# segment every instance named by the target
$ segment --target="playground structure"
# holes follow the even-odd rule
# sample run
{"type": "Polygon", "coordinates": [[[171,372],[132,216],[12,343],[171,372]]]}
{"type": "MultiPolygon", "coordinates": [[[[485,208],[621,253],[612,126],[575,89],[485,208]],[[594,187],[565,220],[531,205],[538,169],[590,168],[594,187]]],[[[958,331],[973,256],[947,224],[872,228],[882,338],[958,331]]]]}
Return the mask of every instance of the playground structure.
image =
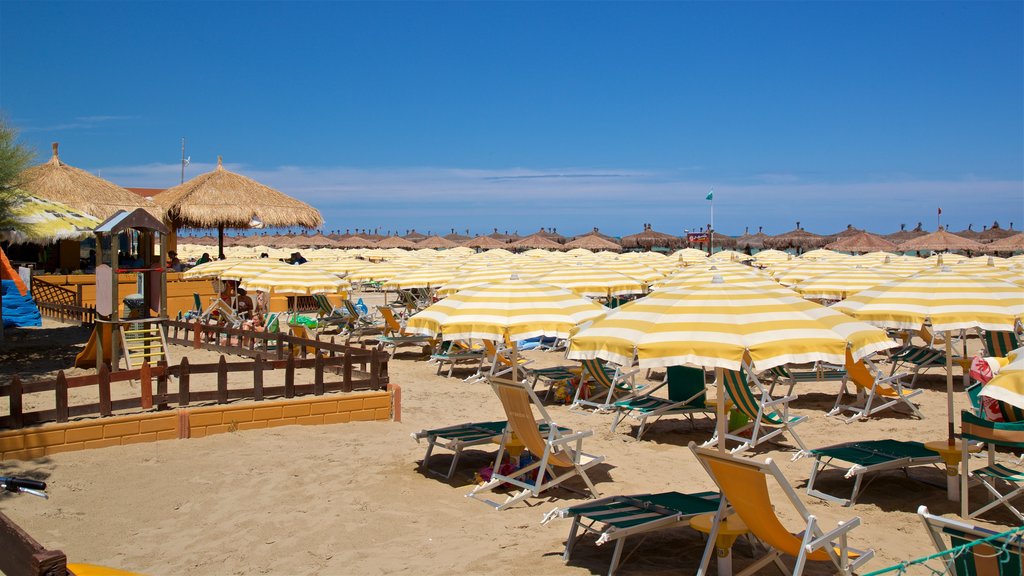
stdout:
{"type": "Polygon", "coordinates": [[[169,230],[164,224],[141,208],[131,212],[119,211],[94,229],[96,240],[96,326],[85,348],[76,358],[75,365],[79,367],[99,367],[100,363],[107,363],[115,371],[123,358],[125,370],[137,368],[144,362],[154,363],[168,360],[166,340],[167,300],[166,258],[169,230]],[[124,296],[122,314],[122,298],[119,293],[118,274],[133,273],[137,275],[138,293],[124,296]],[[137,256],[123,262],[119,250],[123,245],[127,256],[134,250],[137,256]]]}

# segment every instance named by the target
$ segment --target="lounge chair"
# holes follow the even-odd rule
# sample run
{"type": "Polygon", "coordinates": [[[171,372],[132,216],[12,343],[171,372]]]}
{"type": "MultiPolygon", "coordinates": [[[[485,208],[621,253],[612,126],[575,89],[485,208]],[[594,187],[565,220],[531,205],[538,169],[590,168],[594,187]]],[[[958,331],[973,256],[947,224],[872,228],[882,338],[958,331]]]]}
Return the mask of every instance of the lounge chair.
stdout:
{"type": "Polygon", "coordinates": [[[849,547],[847,540],[850,531],[860,525],[860,517],[855,517],[826,532],[819,526],[816,517],[810,514],[776,464],[769,458],[762,463],[728,454],[715,449],[699,448],[691,441],[690,448],[721,490],[722,500],[715,517],[698,574],[705,574],[714,551],[719,525],[729,512],[736,514],[754,536],[768,548],[768,553],[740,572],[740,576],[759,573],[761,569],[773,563],[785,574],[801,575],[808,561],[831,562],[839,573],[850,576],[874,555],[873,550],[862,551],[849,547]],[[805,525],[802,534],[793,534],[779,521],[769,494],[768,478],[773,478],[805,525]],[[780,561],[783,555],[795,558],[795,566],[791,569],[780,561]]]}
{"type": "Polygon", "coordinates": [[[689,494],[672,491],[654,494],[641,494],[609,497],[578,505],[552,510],[542,519],[542,525],[556,518],[573,518],[562,559],[568,564],[575,546],[581,537],[588,534],[595,535],[597,545],[614,542],[615,546],[608,574],[612,576],[620,563],[626,539],[630,536],[645,534],[653,531],[688,526],[691,519],[698,515],[715,512],[720,505],[720,495],[716,492],[704,492],[689,494]]]}
{"type": "Polygon", "coordinates": [[[785,395],[792,395],[795,385],[799,383],[807,383],[839,382],[845,385],[848,376],[845,369],[818,361],[811,370],[795,370],[783,365],[769,369],[766,380],[770,385],[769,393],[773,395],[776,386],[781,384],[788,387],[785,395]]]}
{"type": "Polygon", "coordinates": [[[550,488],[560,485],[570,478],[579,477],[583,480],[591,496],[600,496],[586,472],[604,460],[604,456],[596,456],[582,452],[583,438],[593,435],[592,431],[571,432],[559,427],[554,423],[529,385],[524,382],[493,378],[489,381],[499,398],[505,411],[509,424],[504,433],[495,462],[499,464],[513,434],[535,458],[533,462],[509,474],[501,474],[497,465],[490,479],[470,492],[467,497],[479,499],[499,510],[505,509],[532,496],[536,497],[550,488]],[[503,502],[496,502],[485,498],[484,494],[508,483],[518,489],[511,492],[503,502]],[[538,425],[548,424],[547,434],[539,433],[538,425]],[[540,414],[541,420],[535,420],[534,407],[540,414]]]}
{"type": "Polygon", "coordinates": [[[922,393],[924,390],[906,390],[902,380],[907,375],[900,373],[887,376],[866,358],[861,361],[854,361],[850,352],[847,351],[846,369],[849,379],[858,391],[858,396],[864,399],[864,406],[848,405],[842,403],[846,394],[845,385],[840,388],[834,406],[826,415],[844,418],[844,412],[852,412],[851,417],[845,417],[846,424],[867,418],[894,405],[903,404],[918,418],[925,418],[910,399],[922,393]]]}
{"type": "Polygon", "coordinates": [[[480,373],[485,357],[485,353],[483,349],[478,347],[473,347],[460,341],[447,340],[440,343],[436,352],[430,356],[430,361],[438,364],[437,375],[440,375],[445,365],[449,366],[447,376],[451,378],[454,368],[459,364],[471,364],[475,363],[477,366],[477,374],[480,373]]]}
{"type": "Polygon", "coordinates": [[[1017,449],[1024,448],[1024,422],[993,422],[979,417],[965,410],[960,414],[962,427],[960,437],[963,441],[961,484],[961,517],[966,518],[973,518],[999,505],[1005,505],[1024,524],[1024,514],[1013,505],[1012,500],[1024,494],[1024,471],[995,461],[995,448],[999,446],[1017,449]],[[969,470],[968,441],[977,441],[986,443],[988,450],[988,461],[986,466],[972,471],[969,470]],[[968,489],[972,481],[982,485],[989,493],[992,500],[971,512],[968,499],[968,489]]]}
{"type": "Polygon", "coordinates": [[[989,331],[987,330],[983,332],[983,337],[986,354],[986,356],[1005,357],[1012,351],[1020,347],[1019,340],[1015,332],[1009,331],[989,331]]]}
{"type": "Polygon", "coordinates": [[[811,455],[816,458],[807,486],[807,494],[846,506],[852,506],[856,501],[860,492],[877,477],[876,473],[893,470],[901,470],[910,478],[909,468],[919,466],[934,466],[941,468],[942,459],[938,453],[928,449],[918,442],[885,439],[877,440],[848,442],[802,452],[800,456],[811,455]],[[819,474],[829,468],[843,470],[845,479],[853,478],[854,482],[850,498],[843,498],[823,492],[814,487],[819,474]],[[867,484],[863,484],[864,477],[872,475],[867,484]],[[846,463],[841,465],[836,462],[846,463]]]}
{"type": "Polygon", "coordinates": [[[321,294],[314,294],[313,297],[318,307],[316,319],[317,319],[317,332],[320,333],[333,329],[337,331],[348,331],[353,318],[344,305],[335,307],[325,295],[321,294]]]}
{"type": "MultiPolygon", "coordinates": [[[[507,421],[491,421],[460,424],[436,429],[422,430],[411,435],[418,442],[426,438],[428,444],[427,451],[419,467],[440,475],[447,479],[452,478],[463,450],[471,447],[494,442],[502,437],[507,426],[507,421]],[[442,473],[430,469],[428,465],[435,446],[454,451],[453,459],[446,473],[442,473]]],[[[540,434],[548,434],[548,428],[545,423],[539,426],[540,434]]],[[[568,428],[562,431],[569,432],[568,428]]]]}
{"type": "Polygon", "coordinates": [[[384,320],[384,334],[377,337],[377,341],[382,349],[391,347],[392,353],[397,352],[398,346],[410,345],[419,346],[424,350],[424,354],[429,354],[431,348],[436,344],[436,339],[430,337],[408,333],[395,317],[391,309],[385,306],[379,306],[378,308],[384,320]]]}
{"type": "MultiPolygon", "coordinates": [[[[723,386],[728,398],[733,404],[733,409],[746,417],[749,421],[744,425],[726,433],[726,440],[732,440],[740,444],[730,452],[737,454],[787,432],[798,445],[800,450],[807,449],[793,428],[806,420],[807,416],[789,416],[789,404],[796,396],[773,397],[757,378],[751,374],[744,363],[745,368],[739,371],[723,370],[723,386]],[[749,437],[742,434],[750,432],[749,437]]],[[[710,446],[718,443],[718,432],[716,427],[716,433],[702,446],[710,446]]]]}
{"type": "Polygon", "coordinates": [[[593,410],[599,412],[615,412],[615,402],[625,400],[637,395],[640,389],[635,382],[635,374],[640,370],[636,369],[630,370],[625,367],[612,367],[597,359],[580,360],[583,370],[580,384],[577,388],[570,410],[593,410]],[[593,383],[598,391],[591,393],[585,383],[593,383]]]}
{"type": "Polygon", "coordinates": [[[937,552],[933,559],[941,562],[945,565],[944,569],[938,571],[931,569],[932,573],[947,573],[953,576],[1020,576],[1024,571],[1024,527],[1017,527],[1001,533],[955,520],[931,514],[926,506],[918,507],[918,513],[937,552]],[[945,543],[944,536],[949,536],[949,545],[945,543]]]}
{"type": "Polygon", "coordinates": [[[525,367],[533,362],[519,356],[514,364],[512,360],[512,347],[500,347],[492,340],[483,340],[485,355],[490,364],[488,371],[485,375],[482,370],[476,375],[467,378],[466,382],[475,382],[490,378],[501,378],[512,373],[515,364],[517,376],[521,375],[522,381],[526,382],[528,377],[525,367]]]}
{"type": "Polygon", "coordinates": [[[359,336],[371,334],[379,334],[383,332],[385,326],[381,324],[379,319],[372,313],[372,310],[362,306],[362,309],[349,299],[344,299],[342,304],[349,316],[349,323],[348,327],[349,333],[353,336],[359,336]]]}
{"type": "Polygon", "coordinates": [[[665,382],[654,387],[641,395],[614,403],[617,411],[610,431],[614,432],[617,426],[628,417],[636,419],[639,423],[636,438],[641,439],[650,418],[656,421],[666,415],[681,415],[689,419],[692,426],[694,414],[711,412],[706,403],[706,395],[705,374],[703,369],[680,366],[667,367],[665,382]],[[664,386],[668,386],[668,398],[663,398],[652,394],[664,386]]]}

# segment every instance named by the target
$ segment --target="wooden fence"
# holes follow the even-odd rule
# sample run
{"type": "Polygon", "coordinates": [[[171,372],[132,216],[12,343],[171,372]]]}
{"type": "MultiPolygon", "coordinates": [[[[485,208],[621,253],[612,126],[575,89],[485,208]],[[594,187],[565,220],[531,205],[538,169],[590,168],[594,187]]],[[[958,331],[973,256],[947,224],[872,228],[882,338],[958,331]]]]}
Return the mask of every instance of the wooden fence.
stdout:
{"type": "Polygon", "coordinates": [[[63,322],[76,322],[89,326],[95,323],[96,315],[95,306],[86,306],[82,304],[81,285],[77,292],[64,287],[47,282],[34,276],[31,281],[31,293],[41,315],[63,322]]]}
{"type": "MultiPolygon", "coordinates": [[[[193,364],[184,357],[179,365],[172,366],[144,364],[140,369],[111,372],[103,364],[96,375],[68,377],[61,370],[55,380],[25,383],[16,374],[9,384],[0,384],[0,398],[9,397],[10,414],[0,418],[0,429],[18,428],[50,421],[67,422],[72,416],[111,416],[116,410],[182,407],[197,402],[227,403],[232,400],[249,399],[259,402],[269,397],[291,398],[300,395],[322,395],[327,392],[349,392],[357,390],[379,390],[387,387],[387,373],[380,370],[382,362],[372,363],[370,372],[356,373],[355,366],[360,360],[354,353],[327,357],[317,351],[311,358],[303,359],[290,355],[281,360],[267,360],[258,356],[252,361],[229,363],[223,355],[217,363],[193,364]],[[55,408],[28,412],[23,409],[25,393],[53,393],[55,408]],[[69,406],[68,389],[96,386],[99,402],[69,406]],[[137,379],[140,383],[138,396],[115,400],[111,399],[111,384],[137,379]],[[191,386],[192,375],[217,374],[216,390],[192,391],[191,386]],[[252,373],[252,387],[228,387],[229,375],[235,373],[252,373]],[[284,370],[284,384],[280,386],[264,386],[264,373],[274,370],[284,370]],[[295,369],[313,368],[313,384],[296,384],[295,369]],[[169,391],[169,377],[177,378],[177,392],[169,391]],[[340,375],[340,379],[328,381],[327,374],[340,375]]],[[[374,354],[388,354],[373,350],[374,354]]]]}

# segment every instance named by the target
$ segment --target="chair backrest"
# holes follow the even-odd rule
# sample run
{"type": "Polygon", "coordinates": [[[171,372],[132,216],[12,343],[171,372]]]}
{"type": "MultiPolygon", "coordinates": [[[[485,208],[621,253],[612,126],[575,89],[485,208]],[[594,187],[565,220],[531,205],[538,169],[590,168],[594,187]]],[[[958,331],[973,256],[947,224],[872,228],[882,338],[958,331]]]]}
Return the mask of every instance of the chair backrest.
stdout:
{"type": "MultiPolygon", "coordinates": [[[[846,355],[845,367],[849,381],[859,388],[869,392],[873,388],[875,381],[875,377],[868,368],[864,361],[855,361],[852,356],[852,352],[848,349],[846,355]]],[[[890,386],[886,385],[880,385],[876,390],[883,395],[889,395],[895,393],[890,386]]]]}
{"type": "Polygon", "coordinates": [[[194,311],[201,313],[203,310],[201,299],[199,293],[193,292],[194,304],[194,311]]]}
{"type": "Polygon", "coordinates": [[[1004,357],[1008,355],[1010,351],[1017,349],[1020,345],[1015,333],[1011,331],[990,331],[986,330],[984,333],[984,341],[986,350],[988,356],[1004,357]]]}
{"type": "Polygon", "coordinates": [[[995,422],[987,420],[967,411],[962,411],[961,416],[961,438],[979,441],[1014,448],[1024,448],[1024,421],[1018,422],[995,422]]]}
{"type": "Polygon", "coordinates": [[[1003,533],[999,533],[952,519],[931,514],[926,506],[920,506],[917,511],[938,553],[951,556],[953,567],[951,573],[957,576],[989,575],[1010,576],[1018,576],[1022,575],[1022,556],[1024,556],[1024,535],[1019,527],[1003,533]],[[945,543],[943,536],[949,536],[950,546],[945,543]],[[979,543],[982,539],[988,541],[979,543]]]}
{"type": "Polygon", "coordinates": [[[327,297],[322,294],[313,294],[312,296],[316,304],[317,304],[319,313],[323,315],[328,315],[332,313],[334,308],[327,297]]]}
{"type": "MultiPolygon", "coordinates": [[[[535,417],[532,408],[533,404],[532,391],[526,386],[519,382],[501,379],[491,379],[491,384],[499,398],[507,417],[509,425],[518,438],[531,453],[538,458],[547,452],[548,456],[548,461],[551,465],[559,467],[568,467],[573,465],[573,458],[567,449],[552,447],[541,435],[538,428],[538,422],[535,417]]],[[[546,412],[540,407],[543,417],[541,423],[549,424],[551,433],[557,434],[557,428],[546,416],[546,412]]]]}
{"type": "Polygon", "coordinates": [[[596,359],[585,359],[580,361],[585,373],[589,375],[596,383],[605,388],[610,388],[613,386],[613,382],[604,370],[604,366],[601,361],[595,358],[596,359]]]}
{"type": "Polygon", "coordinates": [[[778,425],[782,423],[782,418],[774,411],[760,411],[761,401],[751,390],[748,384],[745,370],[741,369],[741,371],[723,370],[723,384],[729,399],[733,402],[736,409],[752,420],[760,419],[762,423],[778,425]]]}
{"type": "MultiPolygon", "coordinates": [[[[807,511],[795,498],[786,480],[768,458],[764,464],[752,460],[738,457],[718,450],[699,448],[691,442],[690,447],[718,485],[723,496],[753,534],[770,546],[794,557],[800,556],[802,541],[782,525],[775,513],[768,489],[768,477],[772,476],[780,484],[803,519],[807,520],[807,511]]],[[[807,555],[808,560],[829,561],[830,557],[825,550],[819,549],[807,555]]]]}
{"type": "Polygon", "coordinates": [[[384,320],[388,332],[392,332],[403,336],[405,333],[390,307],[386,306],[377,306],[384,320]]]}
{"type": "Polygon", "coordinates": [[[278,332],[280,328],[279,324],[280,322],[280,313],[269,313],[265,319],[265,326],[267,332],[278,332]]]}
{"type": "Polygon", "coordinates": [[[693,399],[689,405],[696,407],[704,407],[706,395],[694,398],[706,390],[704,369],[682,366],[669,366],[667,372],[668,400],[679,402],[693,399]]]}

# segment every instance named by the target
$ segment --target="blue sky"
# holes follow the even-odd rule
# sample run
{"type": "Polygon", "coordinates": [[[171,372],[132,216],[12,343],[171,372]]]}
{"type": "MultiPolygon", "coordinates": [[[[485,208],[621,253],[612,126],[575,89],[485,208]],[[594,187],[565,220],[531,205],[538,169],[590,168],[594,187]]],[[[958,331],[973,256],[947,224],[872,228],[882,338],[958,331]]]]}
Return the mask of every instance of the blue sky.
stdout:
{"type": "Polygon", "coordinates": [[[955,230],[998,221],[1024,228],[1024,2],[1004,2],[376,2],[78,3],[0,1],[0,111],[44,161],[56,139],[64,160],[124,186],[168,187],[179,183],[181,137],[187,137],[188,178],[212,168],[221,154],[229,167],[319,207],[329,229],[359,228],[533,232],[543,225],[570,235],[598,227],[610,234],[630,234],[647,224],[675,234],[709,222],[708,189],[715,189],[715,228],[736,235],[748,227],[778,234],[800,222],[809,230],[826,233],[851,225],[886,232],[921,221],[934,229],[937,206],[943,208],[943,223],[955,230]]]}

